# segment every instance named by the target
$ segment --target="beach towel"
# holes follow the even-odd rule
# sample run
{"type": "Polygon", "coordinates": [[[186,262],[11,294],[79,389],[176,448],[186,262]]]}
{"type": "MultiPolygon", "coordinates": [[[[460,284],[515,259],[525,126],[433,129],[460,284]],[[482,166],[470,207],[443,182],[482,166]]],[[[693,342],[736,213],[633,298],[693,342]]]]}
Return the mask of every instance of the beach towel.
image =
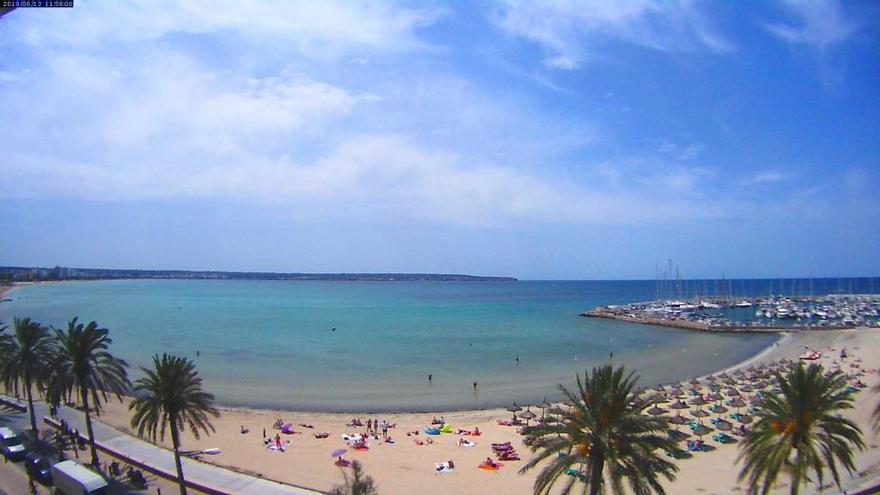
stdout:
{"type": "Polygon", "coordinates": [[[453,468],[449,466],[449,462],[438,462],[436,463],[435,464],[435,470],[439,473],[451,473],[455,470],[453,468]]]}

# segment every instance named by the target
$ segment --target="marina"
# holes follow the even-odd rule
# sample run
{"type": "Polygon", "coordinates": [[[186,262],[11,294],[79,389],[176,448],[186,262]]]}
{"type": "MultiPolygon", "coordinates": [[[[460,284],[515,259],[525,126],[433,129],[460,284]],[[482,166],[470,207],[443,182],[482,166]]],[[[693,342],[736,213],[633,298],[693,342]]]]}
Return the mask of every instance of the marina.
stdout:
{"type": "Polygon", "coordinates": [[[631,322],[694,330],[720,332],[771,332],[831,328],[880,327],[880,296],[873,294],[835,294],[820,296],[772,296],[745,298],[710,297],[686,300],[671,299],[616,305],[597,306],[592,310],[584,312],[581,316],[613,319],[631,322]]]}

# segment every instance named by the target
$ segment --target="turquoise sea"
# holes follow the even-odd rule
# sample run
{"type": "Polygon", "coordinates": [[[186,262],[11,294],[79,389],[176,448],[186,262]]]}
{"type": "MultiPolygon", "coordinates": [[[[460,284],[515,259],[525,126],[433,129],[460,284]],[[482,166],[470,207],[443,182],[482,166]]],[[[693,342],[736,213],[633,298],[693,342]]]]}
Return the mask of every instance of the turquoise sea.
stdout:
{"type": "Polygon", "coordinates": [[[715,370],[748,358],[775,340],[771,335],[717,335],[580,317],[579,313],[596,305],[653,299],[656,288],[654,281],[572,282],[361,282],[175,280],[128,280],[118,281],[68,282],[19,288],[11,294],[12,301],[0,304],[0,321],[26,316],[61,328],[73,315],[111,329],[114,353],[132,363],[135,378],[154,353],[169,352],[194,358],[209,390],[224,404],[306,410],[374,411],[443,410],[535,403],[546,397],[557,397],[556,384],[573,382],[576,374],[610,359],[638,371],[644,384],[665,382],[715,370]]]}

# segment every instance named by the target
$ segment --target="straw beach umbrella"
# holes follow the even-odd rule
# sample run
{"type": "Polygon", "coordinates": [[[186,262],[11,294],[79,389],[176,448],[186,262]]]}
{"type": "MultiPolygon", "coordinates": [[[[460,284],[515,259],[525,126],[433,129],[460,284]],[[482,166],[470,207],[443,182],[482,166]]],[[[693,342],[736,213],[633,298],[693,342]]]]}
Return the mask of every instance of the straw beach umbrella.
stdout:
{"type": "Polygon", "coordinates": [[[725,420],[721,420],[715,424],[715,428],[719,430],[720,431],[728,431],[732,430],[733,426],[731,423],[725,420]]]}
{"type": "Polygon", "coordinates": [[[726,407],[720,404],[715,404],[709,408],[713,413],[722,414],[727,412],[728,410],[726,407]]]}
{"type": "Polygon", "coordinates": [[[680,441],[689,437],[690,434],[681,430],[677,429],[670,429],[666,431],[669,437],[669,438],[676,442],[680,441]]]}
{"type": "Polygon", "coordinates": [[[513,421],[516,422],[517,418],[517,417],[516,413],[522,410],[522,408],[516,404],[515,400],[512,406],[508,406],[507,410],[513,414],[513,421]]]}
{"type": "Polygon", "coordinates": [[[529,410],[528,408],[527,410],[521,413],[520,413],[519,417],[526,420],[526,425],[528,425],[529,420],[533,419],[538,416],[537,415],[529,410]]]}
{"type": "Polygon", "coordinates": [[[657,416],[666,413],[667,411],[655,405],[646,411],[646,413],[653,416],[657,416]]]}
{"type": "Polygon", "coordinates": [[[707,417],[711,414],[701,409],[696,409],[698,410],[694,410],[690,411],[690,414],[695,417],[702,418],[707,417]]]}
{"type": "Polygon", "coordinates": [[[689,423],[688,419],[683,416],[679,415],[676,415],[669,418],[669,422],[672,424],[679,425],[683,425],[689,423]]]}
{"type": "Polygon", "coordinates": [[[677,401],[675,402],[669,406],[671,410],[672,409],[684,409],[688,408],[688,405],[682,401],[677,401]]]}
{"type": "Polygon", "coordinates": [[[547,400],[546,396],[543,401],[540,405],[541,409],[541,415],[540,422],[545,422],[545,416],[548,410],[552,408],[554,406],[547,400]]]}
{"type": "Polygon", "coordinates": [[[713,429],[701,424],[692,430],[693,434],[698,436],[701,437],[713,431],[713,429]]]}
{"type": "Polygon", "coordinates": [[[747,405],[744,400],[740,397],[736,398],[730,402],[730,406],[735,408],[738,410],[747,405]]]}

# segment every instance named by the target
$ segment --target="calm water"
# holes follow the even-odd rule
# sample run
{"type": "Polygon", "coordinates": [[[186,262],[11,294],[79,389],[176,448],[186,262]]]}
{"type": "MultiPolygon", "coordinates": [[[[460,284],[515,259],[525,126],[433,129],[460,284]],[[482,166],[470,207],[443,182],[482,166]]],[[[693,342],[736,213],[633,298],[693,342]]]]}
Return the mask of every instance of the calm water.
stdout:
{"type": "Polygon", "coordinates": [[[557,383],[571,383],[577,373],[608,360],[612,351],[614,363],[638,369],[646,385],[707,372],[740,361],[768,345],[776,337],[764,335],[714,335],[579,317],[579,313],[594,306],[654,298],[655,282],[323,282],[146,280],[128,281],[73,282],[20,288],[11,294],[13,301],[0,304],[0,320],[8,323],[16,315],[61,327],[75,315],[111,329],[114,353],[136,366],[148,365],[152,354],[165,351],[194,358],[209,388],[221,403],[312,410],[437,410],[507,405],[514,399],[523,404],[555,396],[557,383]]]}

